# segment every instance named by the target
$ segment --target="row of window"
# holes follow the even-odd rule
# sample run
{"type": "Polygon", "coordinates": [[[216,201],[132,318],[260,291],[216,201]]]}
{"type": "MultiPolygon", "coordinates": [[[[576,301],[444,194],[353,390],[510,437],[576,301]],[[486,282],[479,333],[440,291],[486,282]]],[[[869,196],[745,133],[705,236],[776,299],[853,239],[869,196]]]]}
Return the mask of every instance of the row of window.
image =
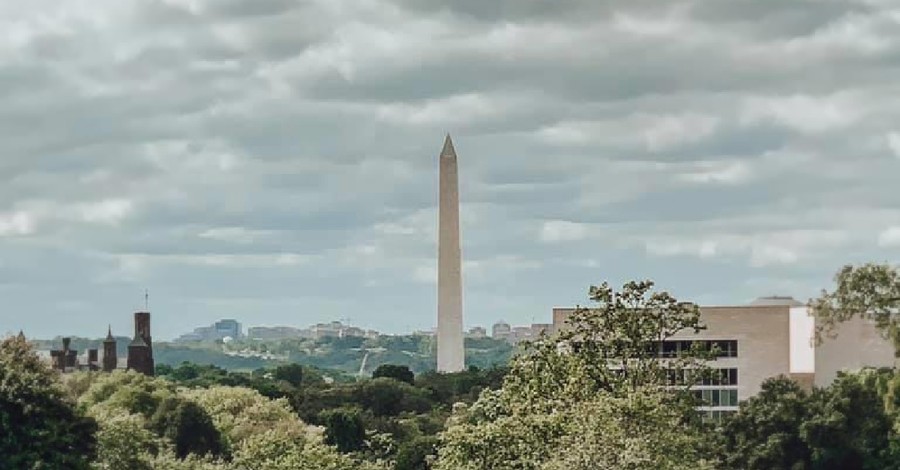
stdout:
{"type": "Polygon", "coordinates": [[[701,402],[701,406],[716,407],[729,407],[738,405],[738,399],[737,390],[733,389],[706,389],[702,390],[694,390],[693,392],[696,398],[701,402]]]}
{"type": "Polygon", "coordinates": [[[684,340],[674,341],[670,341],[654,342],[650,347],[650,353],[662,358],[674,358],[684,353],[694,350],[695,347],[698,352],[714,352],[717,357],[737,357],[738,353],[738,346],[736,340],[684,340]]]}
{"type": "Polygon", "coordinates": [[[699,412],[703,420],[709,422],[720,422],[730,415],[736,413],[736,411],[730,410],[704,410],[699,412]]]}
{"type": "Polygon", "coordinates": [[[690,383],[695,385],[712,386],[721,386],[738,385],[738,370],[735,368],[721,368],[703,371],[700,373],[687,369],[675,370],[667,370],[666,375],[667,383],[672,386],[679,385],[684,385],[690,383]]]}

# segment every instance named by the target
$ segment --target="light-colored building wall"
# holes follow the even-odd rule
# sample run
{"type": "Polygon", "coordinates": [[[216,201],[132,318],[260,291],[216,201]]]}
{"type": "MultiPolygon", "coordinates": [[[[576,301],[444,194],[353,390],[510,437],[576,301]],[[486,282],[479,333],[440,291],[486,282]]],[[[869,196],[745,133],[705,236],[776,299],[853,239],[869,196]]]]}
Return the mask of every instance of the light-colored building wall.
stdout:
{"type": "MultiPolygon", "coordinates": [[[[738,372],[737,383],[738,399],[742,401],[757,394],[766,379],[782,375],[793,378],[805,388],[829,386],[841,371],[855,371],[865,367],[893,367],[897,365],[892,343],[881,336],[871,321],[858,318],[839,324],[834,331],[835,337],[827,337],[818,345],[814,340],[816,320],[808,307],[789,298],[773,297],[760,299],[746,306],[701,307],[701,319],[707,328],[699,333],[683,332],[676,335],[673,340],[737,341],[737,357],[720,357],[710,364],[714,368],[736,368],[738,372]]],[[[553,308],[553,332],[563,329],[574,308],[553,308]]]]}
{"type": "Polygon", "coordinates": [[[691,332],[683,332],[676,335],[676,339],[707,340],[737,340],[737,357],[716,359],[710,365],[716,368],[738,368],[737,390],[739,400],[744,400],[758,393],[764,379],[780,375],[789,376],[791,372],[790,329],[790,306],[730,306],[728,307],[701,307],[701,318],[707,329],[695,334],[691,332]]]}
{"type": "Polygon", "coordinates": [[[849,321],[839,324],[833,332],[837,337],[824,337],[822,342],[815,349],[815,386],[820,387],[827,386],[833,382],[839,371],[854,371],[866,367],[891,367],[895,366],[894,348],[890,341],[882,337],[871,321],[857,317],[849,321]]]}
{"type": "MultiPolygon", "coordinates": [[[[711,386],[697,388],[738,389],[738,400],[744,400],[759,392],[762,382],[767,378],[780,375],[791,376],[790,323],[790,306],[783,306],[747,306],[701,307],[701,318],[707,328],[698,333],[684,332],[678,334],[671,340],[712,341],[737,341],[737,357],[721,357],[711,362],[709,366],[719,369],[737,368],[737,386],[711,386]]],[[[558,331],[565,327],[566,318],[575,310],[571,308],[553,308],[554,331],[558,331]]]]}

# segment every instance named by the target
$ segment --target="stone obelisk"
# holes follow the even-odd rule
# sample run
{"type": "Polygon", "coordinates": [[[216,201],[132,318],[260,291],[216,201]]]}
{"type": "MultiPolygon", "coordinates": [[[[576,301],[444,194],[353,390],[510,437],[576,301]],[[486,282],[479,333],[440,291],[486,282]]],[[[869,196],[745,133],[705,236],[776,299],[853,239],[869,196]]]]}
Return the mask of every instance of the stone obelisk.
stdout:
{"type": "Polygon", "coordinates": [[[458,372],[464,370],[464,349],[463,340],[461,258],[459,213],[459,197],[457,157],[451,138],[447,135],[440,157],[439,194],[439,224],[438,293],[437,364],[437,372],[458,372]]]}

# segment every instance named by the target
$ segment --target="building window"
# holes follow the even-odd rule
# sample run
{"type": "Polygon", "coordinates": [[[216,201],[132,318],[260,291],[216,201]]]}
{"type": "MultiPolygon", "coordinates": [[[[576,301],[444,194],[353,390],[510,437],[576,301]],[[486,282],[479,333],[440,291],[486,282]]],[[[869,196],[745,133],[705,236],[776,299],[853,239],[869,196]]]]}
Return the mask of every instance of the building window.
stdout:
{"type": "Polygon", "coordinates": [[[703,421],[708,422],[720,423],[726,418],[736,412],[732,410],[705,410],[699,412],[701,417],[703,421]]]}
{"type": "Polygon", "coordinates": [[[738,406],[738,398],[736,389],[704,389],[702,390],[694,390],[693,392],[695,397],[702,402],[700,406],[709,407],[731,407],[738,406]]]}
{"type": "Polygon", "coordinates": [[[700,340],[696,341],[682,340],[677,341],[671,341],[655,342],[648,346],[648,351],[652,354],[655,352],[656,357],[669,358],[675,358],[690,351],[695,345],[701,351],[711,351],[714,347],[717,352],[717,357],[738,357],[738,346],[736,340],[700,340]]]}
{"type": "Polygon", "coordinates": [[[712,386],[720,386],[737,385],[737,368],[723,368],[721,369],[712,369],[707,376],[703,377],[699,385],[712,386]]]}
{"type": "Polygon", "coordinates": [[[737,340],[726,340],[724,341],[717,341],[711,342],[717,347],[718,351],[718,357],[737,357],[738,353],[737,348],[737,340]]]}
{"type": "Polygon", "coordinates": [[[662,358],[674,358],[678,356],[679,348],[679,342],[673,341],[665,341],[662,345],[662,358]]]}

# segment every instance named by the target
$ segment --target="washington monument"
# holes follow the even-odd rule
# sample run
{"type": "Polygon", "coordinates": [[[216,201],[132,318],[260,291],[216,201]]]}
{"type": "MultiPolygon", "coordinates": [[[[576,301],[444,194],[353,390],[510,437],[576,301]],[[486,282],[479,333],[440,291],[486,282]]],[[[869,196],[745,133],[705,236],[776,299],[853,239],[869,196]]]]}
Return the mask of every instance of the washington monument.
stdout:
{"type": "Polygon", "coordinates": [[[448,133],[440,156],[439,199],[438,316],[437,343],[437,372],[461,372],[464,368],[464,355],[462,309],[461,253],[460,243],[459,198],[457,158],[451,139],[448,133]]]}

